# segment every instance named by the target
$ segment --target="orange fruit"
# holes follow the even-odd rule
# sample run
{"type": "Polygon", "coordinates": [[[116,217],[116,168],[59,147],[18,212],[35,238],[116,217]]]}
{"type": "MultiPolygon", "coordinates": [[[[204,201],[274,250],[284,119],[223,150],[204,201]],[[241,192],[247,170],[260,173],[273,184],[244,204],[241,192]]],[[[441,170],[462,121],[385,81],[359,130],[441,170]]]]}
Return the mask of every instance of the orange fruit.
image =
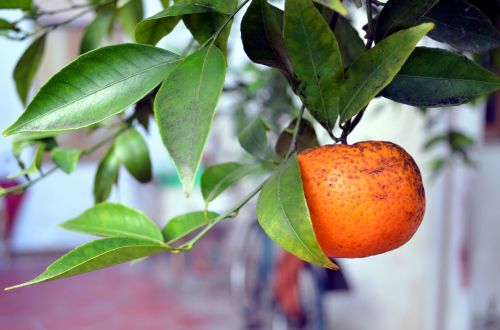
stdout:
{"type": "Polygon", "coordinates": [[[414,160],[403,148],[390,142],[374,141],[367,141],[349,145],[329,145],[308,149],[298,154],[298,158],[305,195],[317,241],[324,252],[328,257],[351,258],[367,257],[392,250],[406,243],[414,234],[421,223],[425,209],[425,194],[420,172],[414,160]]]}

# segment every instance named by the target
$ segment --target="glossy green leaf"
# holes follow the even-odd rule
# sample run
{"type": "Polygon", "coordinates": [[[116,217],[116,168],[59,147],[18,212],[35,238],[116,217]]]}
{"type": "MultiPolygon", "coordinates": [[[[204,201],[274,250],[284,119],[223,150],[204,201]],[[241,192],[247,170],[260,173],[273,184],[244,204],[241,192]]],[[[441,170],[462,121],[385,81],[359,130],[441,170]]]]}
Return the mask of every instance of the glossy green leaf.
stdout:
{"type": "Polygon", "coordinates": [[[69,277],[112,266],[117,264],[170,250],[167,246],[158,244],[151,241],[132,238],[116,237],[92,241],[76,248],[65,255],[53,263],[41,274],[36,277],[32,280],[6,289],[9,290],[26,286],[69,277]]]}
{"type": "Polygon", "coordinates": [[[163,229],[162,232],[164,240],[169,244],[191,233],[205,225],[211,223],[219,215],[214,212],[209,212],[199,211],[180,215],[175,217],[168,221],[168,222],[163,229]]]}
{"type": "Polygon", "coordinates": [[[375,29],[375,41],[378,42],[384,38],[400,30],[408,28],[417,25],[424,16],[439,0],[390,0],[384,5],[383,9],[377,19],[377,23],[375,29]]]}
{"type": "Polygon", "coordinates": [[[347,67],[353,63],[362,55],[365,50],[365,45],[363,41],[360,37],[357,31],[355,30],[347,19],[339,16],[335,28],[334,33],[338,42],[341,54],[344,67],[347,67]]]}
{"type": "Polygon", "coordinates": [[[135,30],[136,26],[144,17],[143,0],[130,0],[123,6],[118,10],[118,18],[125,33],[132,38],[134,38],[135,30]]]}
{"type": "Polygon", "coordinates": [[[267,0],[253,0],[242,19],[241,26],[241,37],[244,49],[248,57],[254,62],[276,68],[282,72],[289,81],[294,81],[293,71],[288,57],[283,38],[283,12],[279,9],[268,4],[267,0]]]}
{"type": "MultiPolygon", "coordinates": [[[[319,144],[315,131],[314,127],[311,122],[303,118],[297,135],[296,143],[296,147],[295,151],[300,152],[306,149],[318,146],[319,144]]],[[[297,119],[294,119],[283,132],[281,132],[276,143],[275,150],[277,154],[284,158],[288,153],[293,137],[293,132],[296,125],[297,119]]]]}
{"type": "Polygon", "coordinates": [[[210,7],[186,4],[177,4],[172,6],[171,6],[155,15],[142,21],[136,26],[135,33],[135,38],[137,42],[141,43],[154,45],[173,30],[181,19],[184,14],[204,13],[210,11],[210,7]]]}
{"type": "Polygon", "coordinates": [[[243,178],[260,170],[262,166],[254,164],[250,165],[231,162],[227,163],[217,164],[205,169],[201,178],[201,191],[206,204],[218,197],[223,192],[235,184],[243,178]]]}
{"type": "Polygon", "coordinates": [[[397,102],[417,106],[429,107],[440,106],[450,106],[466,103],[479,96],[493,92],[500,88],[500,77],[482,67],[460,54],[441,49],[417,47],[393,81],[382,91],[381,95],[397,102]]]}
{"type": "Polygon", "coordinates": [[[295,75],[300,82],[296,90],[309,111],[321,125],[329,131],[333,129],[338,116],[338,110],[335,104],[336,75],[343,69],[340,51],[335,37],[328,25],[314,5],[311,0],[287,0],[285,6],[285,17],[284,28],[285,42],[295,75]]]}
{"type": "Polygon", "coordinates": [[[13,75],[16,85],[17,92],[23,104],[26,104],[29,92],[34,78],[40,66],[44,54],[45,46],[46,34],[43,35],[34,40],[32,44],[27,49],[16,64],[13,75]]]}
{"type": "Polygon", "coordinates": [[[111,203],[104,203],[96,205],[77,217],[61,224],[61,227],[70,230],[99,236],[118,237],[126,237],[144,240],[148,240],[157,243],[163,243],[163,237],[159,229],[156,224],[140,211],[119,204],[111,203]]]}
{"type": "Polygon", "coordinates": [[[110,9],[108,10],[98,11],[95,18],[86,28],[80,44],[80,53],[83,54],[91,50],[95,49],[99,47],[109,31],[113,22],[114,16],[114,11],[110,9]]]}
{"type": "Polygon", "coordinates": [[[67,148],[59,147],[55,147],[51,152],[51,157],[54,163],[66,173],[69,174],[73,172],[77,165],[79,159],[83,151],[84,150],[78,149],[67,148]]]}
{"type": "Polygon", "coordinates": [[[229,15],[233,13],[236,9],[237,5],[237,0],[174,0],[174,5],[182,4],[186,4],[202,6],[210,8],[219,13],[229,15]]]}
{"type": "Polygon", "coordinates": [[[340,0],[312,0],[315,2],[333,10],[344,16],[347,15],[347,10],[342,3],[342,1],[340,0]]]}
{"type": "Polygon", "coordinates": [[[193,187],[195,174],[199,166],[204,148],[215,113],[215,108],[224,83],[226,68],[226,64],[224,56],[218,48],[212,45],[197,51],[184,59],[175,69],[163,83],[156,97],[154,107],[155,115],[163,142],[174,162],[183,185],[185,193],[189,196],[193,187]]]}
{"type": "Polygon", "coordinates": [[[92,125],[121,112],[140,99],[161,82],[179,62],[178,56],[170,52],[157,48],[145,45],[131,44],[122,44],[101,48],[87,53],[79,57],[52,77],[41,89],[18,120],[3,133],[7,135],[30,131],[59,131],[76,129],[92,125]]]}
{"type": "Polygon", "coordinates": [[[96,174],[94,181],[94,197],[95,203],[99,203],[107,200],[111,192],[113,185],[117,180],[120,166],[120,162],[114,151],[113,145],[107,152],[105,156],[101,160],[98,166],[96,174]]]}
{"type": "Polygon", "coordinates": [[[341,121],[346,121],[355,115],[365,107],[383,88],[389,84],[401,68],[414,49],[416,45],[433,27],[433,23],[425,23],[415,27],[397,32],[388,37],[366,52],[344,73],[340,88],[338,95],[341,121]]]}
{"type": "Polygon", "coordinates": [[[267,136],[265,128],[265,124],[262,119],[259,117],[250,122],[250,124],[241,131],[238,138],[241,146],[250,154],[262,160],[276,160],[276,155],[273,150],[269,145],[267,141],[267,136]]]}
{"type": "Polygon", "coordinates": [[[296,156],[292,156],[285,165],[280,168],[275,174],[268,179],[259,195],[257,203],[257,214],[259,223],[266,233],[272,239],[285,250],[293,254],[299,258],[316,265],[328,268],[338,268],[331,260],[327,258],[319,246],[315,235],[306,201],[304,195],[300,172],[299,164],[296,156]]]}
{"type": "Polygon", "coordinates": [[[0,9],[20,9],[27,10],[31,9],[32,5],[32,0],[1,0],[0,3],[0,9]]]}
{"type": "Polygon", "coordinates": [[[481,10],[464,0],[441,0],[423,17],[422,21],[428,21],[436,24],[435,29],[429,33],[429,37],[438,41],[446,43],[460,50],[476,52],[481,52],[500,47],[500,33],[490,20],[481,10]]]}
{"type": "Polygon", "coordinates": [[[114,152],[120,163],[123,164],[130,174],[134,176],[138,181],[143,183],[148,182],[152,179],[152,170],[149,152],[146,142],[140,133],[136,129],[131,128],[117,137],[114,146],[114,152]]]}
{"type": "Polygon", "coordinates": [[[34,155],[31,164],[26,168],[25,169],[13,174],[8,175],[7,177],[8,179],[12,179],[20,177],[24,175],[27,175],[35,173],[39,171],[43,162],[45,149],[43,144],[41,143],[37,143],[36,146],[34,155]]]}

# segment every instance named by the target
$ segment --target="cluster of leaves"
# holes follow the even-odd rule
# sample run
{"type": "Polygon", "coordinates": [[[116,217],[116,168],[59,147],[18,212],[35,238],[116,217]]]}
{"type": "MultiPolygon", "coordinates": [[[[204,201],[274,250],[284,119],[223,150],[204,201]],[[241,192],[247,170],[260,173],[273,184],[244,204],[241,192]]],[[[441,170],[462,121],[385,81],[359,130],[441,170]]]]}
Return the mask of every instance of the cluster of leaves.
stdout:
{"type": "MultiPolygon", "coordinates": [[[[5,135],[43,134],[43,138],[54,140],[59,133],[102,125],[108,118],[120,117],[124,111],[135,104],[135,113],[123,120],[110,139],[114,142],[98,166],[94,192],[97,205],[79,217],[64,224],[65,228],[108,237],[85,244],[65,255],[27,285],[70,276],[156,253],[188,251],[211,228],[221,220],[236,216],[239,209],[258,193],[257,210],[259,222],[269,236],[285,249],[306,261],[328,268],[337,267],[321,250],[316,240],[304,195],[296,151],[317,145],[314,127],[302,117],[305,110],[337,141],[345,142],[373,98],[380,96],[402,103],[423,107],[459,105],[500,88],[500,78],[463,55],[443,49],[416,46],[426,35],[464,51],[480,52],[497,47],[500,42],[498,33],[486,16],[464,0],[389,0],[385,5],[377,1],[367,0],[364,5],[367,15],[366,46],[346,17],[347,10],[340,0],[285,0],[284,11],[263,0],[245,0],[238,4],[237,0],[177,0],[172,3],[162,1],[164,9],[155,15],[136,23],[133,34],[136,42],[103,47],[84,53],[52,77],[37,93],[18,120],[5,131],[5,135]],[[227,43],[234,16],[250,2],[241,21],[241,38],[246,54],[254,62],[278,69],[304,105],[298,115],[280,134],[274,149],[268,141],[269,124],[260,117],[252,119],[239,135],[240,145],[255,159],[253,163],[224,163],[207,168],[202,177],[202,191],[206,208],[170,220],[162,232],[139,212],[119,205],[102,203],[107,199],[122,165],[142,183],[151,179],[150,163],[146,144],[133,126],[140,124],[147,127],[148,115],[153,115],[165,146],[175,165],[186,194],[190,194],[225,81],[227,62],[227,43]],[[216,197],[248,175],[272,172],[258,187],[221,216],[207,210],[216,197]],[[199,45],[182,56],[155,45],[170,32],[182,21],[199,45]],[[333,133],[337,126],[343,130],[339,139],[333,133]]],[[[85,51],[99,44],[93,36],[102,36],[111,26],[120,2],[90,1],[97,17],[87,28],[82,44],[85,51]]],[[[55,165],[69,172],[80,156],[101,147],[102,143],[79,152],[74,150],[52,151],[55,165]]],[[[36,69],[23,66],[25,81],[21,98],[26,100],[28,87],[36,69]]],[[[42,47],[38,38],[28,50],[42,47]]],[[[10,1],[25,9],[23,1],[10,1]]],[[[40,160],[35,156],[35,168],[40,168],[40,160]]],[[[40,144],[40,138],[29,140],[40,144]]]]}

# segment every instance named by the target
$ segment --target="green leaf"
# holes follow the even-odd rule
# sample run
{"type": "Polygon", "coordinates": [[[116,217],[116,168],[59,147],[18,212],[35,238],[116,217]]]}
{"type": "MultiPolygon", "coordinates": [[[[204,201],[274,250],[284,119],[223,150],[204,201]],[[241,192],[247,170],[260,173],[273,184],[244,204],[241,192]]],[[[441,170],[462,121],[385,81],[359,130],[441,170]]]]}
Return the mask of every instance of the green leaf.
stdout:
{"type": "Polygon", "coordinates": [[[106,10],[98,11],[95,18],[86,28],[80,44],[80,53],[83,54],[91,50],[98,48],[110,29],[113,22],[114,17],[114,13],[112,9],[106,10]]]}
{"type": "Polygon", "coordinates": [[[229,163],[225,163],[219,164],[206,168],[201,178],[201,192],[206,204],[207,204],[213,200],[226,190],[235,184],[243,178],[260,170],[262,166],[253,164],[252,165],[248,165],[231,162],[229,163]]]}
{"type": "Polygon", "coordinates": [[[51,152],[51,157],[54,163],[66,173],[69,174],[73,172],[77,165],[79,159],[83,151],[84,150],[78,149],[65,148],[59,147],[55,147],[51,152]]]}
{"type": "Polygon", "coordinates": [[[137,24],[143,19],[144,15],[144,10],[142,0],[130,0],[127,4],[118,9],[118,17],[120,21],[122,27],[125,33],[132,38],[134,38],[135,30],[137,24]]]}
{"type": "Polygon", "coordinates": [[[237,5],[237,0],[181,0],[174,0],[175,5],[181,4],[185,4],[201,6],[210,8],[219,13],[229,15],[233,13],[236,9],[237,5]]]}
{"type": "Polygon", "coordinates": [[[205,225],[211,223],[215,218],[219,216],[216,212],[208,212],[200,211],[185,214],[177,216],[171,219],[165,226],[162,231],[163,237],[165,241],[169,244],[191,233],[205,225]]]}
{"type": "Polygon", "coordinates": [[[124,110],[144,96],[164,79],[179,62],[178,56],[170,52],[157,48],[145,45],[131,44],[123,44],[101,48],[80,56],[51,78],[41,89],[18,120],[3,133],[7,135],[30,131],[60,131],[77,129],[92,125],[110,117],[124,110]]]}
{"type": "Polygon", "coordinates": [[[401,68],[414,49],[416,45],[424,35],[433,28],[433,23],[425,23],[415,27],[397,32],[388,37],[366,52],[350,67],[344,75],[340,87],[340,91],[335,95],[338,95],[341,121],[345,121],[351,118],[364,108],[383,88],[389,84],[401,68]]]}
{"type": "Polygon", "coordinates": [[[142,136],[137,130],[131,128],[117,137],[114,146],[114,152],[120,163],[122,163],[131,175],[135,177],[140,182],[145,183],[150,181],[152,177],[151,161],[147,145],[142,136]]]}
{"type": "Polygon", "coordinates": [[[32,0],[4,0],[0,1],[0,9],[20,9],[27,10],[31,9],[32,5],[32,0]]]}
{"type": "Polygon", "coordinates": [[[162,11],[157,14],[142,21],[136,26],[135,33],[135,38],[137,42],[141,43],[154,45],[173,30],[180,20],[182,16],[186,14],[203,13],[210,11],[210,7],[186,4],[176,4],[162,11]]]}
{"type": "Polygon", "coordinates": [[[70,230],[99,236],[118,237],[125,237],[151,241],[157,243],[163,243],[163,236],[155,223],[140,211],[119,204],[111,203],[101,203],[87,210],[79,216],[71,220],[62,223],[61,227],[70,230]]]}
{"type": "Polygon", "coordinates": [[[333,10],[344,16],[347,15],[347,10],[342,3],[342,1],[340,0],[314,0],[314,2],[315,2],[333,10]]]}
{"type": "Polygon", "coordinates": [[[279,9],[268,4],[267,0],[253,0],[242,19],[241,26],[241,37],[244,49],[248,57],[254,62],[276,68],[282,72],[289,81],[294,81],[293,71],[288,57],[283,38],[283,12],[279,9]]]}
{"type": "MultiPolygon", "coordinates": [[[[307,120],[303,118],[297,135],[296,146],[296,152],[300,152],[306,149],[314,147],[319,146],[319,143],[315,131],[314,126],[307,120]]],[[[287,154],[290,149],[290,145],[292,141],[293,137],[293,132],[296,125],[297,119],[294,119],[283,132],[281,132],[276,143],[275,150],[277,154],[284,158],[287,154]]]]}
{"type": "Polygon", "coordinates": [[[384,5],[383,9],[377,19],[377,23],[375,27],[375,41],[378,42],[384,38],[398,31],[417,25],[424,16],[439,0],[390,0],[384,5]]]}
{"type": "Polygon", "coordinates": [[[17,30],[15,24],[8,21],[2,18],[0,18],[0,30],[7,29],[17,30]]]}
{"type": "Polygon", "coordinates": [[[12,179],[31,174],[38,172],[43,162],[44,154],[45,149],[43,143],[38,143],[37,142],[35,151],[32,162],[28,167],[21,171],[7,176],[8,179],[12,179]]]}
{"type": "Polygon", "coordinates": [[[460,54],[441,49],[418,47],[409,58],[393,81],[382,91],[381,95],[397,102],[411,105],[428,107],[457,105],[466,103],[479,96],[493,92],[500,88],[500,78],[493,73],[487,70],[460,54]]]}
{"type": "Polygon", "coordinates": [[[309,111],[320,124],[331,132],[339,115],[334,103],[334,97],[336,84],[335,77],[343,69],[340,51],[335,37],[322,16],[310,0],[287,0],[285,5],[284,32],[286,45],[294,72],[300,83],[296,90],[309,111]]]}
{"type": "Polygon", "coordinates": [[[259,223],[267,234],[272,239],[285,250],[293,254],[299,258],[316,265],[328,268],[339,268],[331,260],[327,258],[319,246],[313,228],[306,201],[304,195],[300,172],[299,164],[296,156],[292,156],[285,165],[281,167],[275,174],[268,179],[259,195],[257,203],[257,214],[259,223]]]}
{"type": "Polygon", "coordinates": [[[69,277],[100,269],[108,267],[128,261],[170,250],[167,246],[154,243],[150,241],[131,238],[114,237],[92,241],[76,248],[65,255],[53,263],[41,274],[36,277],[33,280],[11,287],[5,289],[8,290],[69,277]]]}
{"type": "Polygon", "coordinates": [[[99,203],[107,200],[111,192],[113,185],[117,180],[120,166],[120,161],[114,151],[114,146],[112,146],[107,152],[105,156],[101,160],[98,166],[96,174],[94,181],[94,197],[95,203],[99,203]]]}
{"type": "Polygon", "coordinates": [[[349,21],[345,18],[339,17],[336,24],[334,32],[336,38],[339,45],[340,50],[344,67],[348,66],[355,62],[363,53],[365,50],[365,46],[363,41],[360,37],[358,33],[351,25],[349,21]]]}
{"type": "Polygon", "coordinates": [[[441,0],[423,17],[422,21],[428,21],[436,24],[436,28],[429,33],[429,37],[438,41],[446,43],[460,50],[475,52],[484,52],[495,48],[500,47],[500,34],[497,29],[491,22],[487,16],[476,7],[464,0],[441,0]]]}
{"type": "Polygon", "coordinates": [[[43,35],[33,41],[33,42],[27,49],[16,64],[13,75],[16,85],[17,92],[23,104],[26,104],[29,92],[34,78],[40,66],[45,48],[46,33],[43,35]]]}
{"type": "Polygon", "coordinates": [[[163,142],[174,162],[182,182],[186,195],[190,194],[193,187],[195,174],[198,168],[215,112],[215,108],[224,83],[226,68],[226,64],[224,56],[218,48],[211,45],[197,51],[184,59],[175,69],[163,83],[155,99],[154,108],[156,119],[163,142]]]}
{"type": "Polygon", "coordinates": [[[276,155],[271,147],[267,144],[267,137],[265,128],[265,124],[262,119],[259,117],[251,121],[249,125],[242,130],[239,135],[239,142],[242,147],[250,154],[262,160],[268,161],[277,159],[276,155]]]}

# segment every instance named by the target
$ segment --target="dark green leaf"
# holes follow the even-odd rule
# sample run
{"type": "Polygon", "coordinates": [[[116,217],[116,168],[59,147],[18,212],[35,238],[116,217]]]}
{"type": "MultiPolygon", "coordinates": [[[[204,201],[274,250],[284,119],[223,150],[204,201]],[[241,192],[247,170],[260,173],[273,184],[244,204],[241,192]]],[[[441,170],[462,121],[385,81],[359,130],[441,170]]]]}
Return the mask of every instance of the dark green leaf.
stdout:
{"type": "Polygon", "coordinates": [[[239,142],[242,147],[250,154],[262,160],[276,160],[276,155],[273,150],[269,145],[267,141],[267,138],[264,121],[259,117],[252,121],[249,125],[242,130],[239,135],[239,142]]]}
{"type": "Polygon", "coordinates": [[[79,159],[83,151],[84,150],[78,149],[65,148],[59,147],[55,147],[51,152],[51,157],[54,163],[66,173],[72,173],[76,167],[79,159]]]}
{"type": "Polygon", "coordinates": [[[83,54],[91,50],[98,48],[110,29],[113,22],[114,14],[113,9],[98,11],[95,18],[86,28],[80,44],[80,53],[83,54]]]}
{"type": "Polygon", "coordinates": [[[155,115],[163,142],[174,162],[182,182],[186,194],[190,194],[193,187],[195,174],[199,166],[204,147],[215,113],[215,108],[224,83],[226,68],[226,64],[224,56],[218,48],[211,45],[197,51],[186,58],[181,62],[163,83],[156,97],[154,107],[155,115]]]}
{"type": "Polygon", "coordinates": [[[113,185],[117,181],[120,166],[120,162],[114,151],[113,145],[107,152],[105,156],[101,160],[98,166],[94,182],[94,197],[95,203],[99,203],[107,200],[111,192],[113,185]]]}
{"type": "Polygon", "coordinates": [[[358,33],[351,25],[349,21],[345,18],[339,17],[336,24],[334,32],[336,38],[339,45],[340,50],[344,67],[348,66],[355,62],[363,53],[365,50],[365,46],[363,41],[360,37],[358,33]]]}
{"type": "Polygon", "coordinates": [[[439,134],[435,136],[434,136],[427,140],[423,146],[423,148],[426,152],[427,151],[431,149],[436,145],[441,142],[446,141],[448,137],[447,136],[446,134],[439,134]]]}
{"type": "Polygon", "coordinates": [[[496,28],[491,22],[488,17],[477,8],[464,0],[440,0],[425,16],[421,21],[429,21],[436,24],[436,28],[429,33],[429,37],[441,42],[447,43],[452,46],[460,50],[476,52],[483,52],[500,46],[500,34],[496,28]]]}
{"type": "Polygon", "coordinates": [[[304,195],[300,172],[299,164],[296,156],[292,156],[285,165],[280,168],[265,184],[259,196],[257,203],[257,214],[260,225],[269,236],[273,240],[284,249],[301,259],[319,266],[330,268],[338,268],[334,263],[327,258],[319,246],[313,228],[306,201],[304,195]]]}
{"type": "Polygon", "coordinates": [[[375,29],[375,41],[378,42],[384,38],[400,30],[408,28],[417,25],[424,16],[439,0],[390,0],[384,5],[383,9],[377,19],[377,23],[375,29]]]}
{"type": "Polygon", "coordinates": [[[151,181],[152,173],[150,157],[147,145],[142,136],[137,130],[131,128],[117,137],[114,146],[114,151],[120,163],[124,165],[131,175],[132,175],[139,181],[143,183],[151,181]]]}
{"type": "Polygon", "coordinates": [[[31,9],[32,5],[32,0],[1,0],[0,3],[0,9],[20,9],[27,10],[31,9]]]}
{"type": "Polygon", "coordinates": [[[46,36],[44,33],[43,35],[33,41],[33,42],[27,49],[16,64],[13,75],[15,81],[18,94],[23,104],[26,104],[29,91],[31,87],[34,78],[40,66],[42,58],[44,53],[46,36]]]}
{"type": "Polygon", "coordinates": [[[213,200],[224,191],[232,186],[246,176],[257,172],[262,167],[259,165],[248,165],[230,162],[232,163],[228,163],[218,164],[207,168],[203,173],[201,180],[201,191],[204,199],[207,204],[213,200]]]}
{"type": "Polygon", "coordinates": [[[285,6],[285,19],[284,28],[285,42],[294,72],[300,83],[296,89],[297,92],[310,112],[320,124],[330,131],[334,126],[338,116],[338,108],[334,105],[335,97],[336,76],[343,69],[341,56],[336,39],[325,20],[310,0],[287,0],[285,6]]]}
{"type": "Polygon", "coordinates": [[[214,212],[208,212],[200,211],[198,212],[194,212],[181,215],[175,217],[170,220],[163,229],[162,232],[164,239],[167,244],[171,243],[191,233],[200,228],[204,225],[208,224],[214,220],[219,215],[214,212]]]}
{"type": "Polygon", "coordinates": [[[121,23],[123,29],[126,34],[132,38],[134,38],[135,30],[137,24],[143,19],[144,15],[144,10],[142,0],[129,0],[123,7],[119,8],[118,13],[118,17],[121,23]]]}
{"type": "Polygon", "coordinates": [[[174,4],[188,4],[202,6],[210,8],[219,13],[228,15],[232,14],[235,10],[237,6],[237,0],[174,0],[174,4]]]}
{"type": "Polygon", "coordinates": [[[451,130],[448,134],[449,141],[450,145],[454,151],[462,151],[469,147],[470,147],[475,144],[475,140],[472,137],[468,136],[461,132],[453,130],[451,130]]]}
{"type": "Polygon", "coordinates": [[[7,29],[11,29],[15,30],[16,28],[14,24],[2,18],[0,18],[0,30],[7,29]]]}
{"type": "Polygon", "coordinates": [[[179,62],[178,56],[170,52],[157,48],[145,45],[131,44],[122,44],[103,48],[83,54],[51,78],[40,90],[21,117],[3,133],[7,135],[29,131],[59,131],[76,129],[92,125],[116,114],[127,108],[145,95],[162,81],[179,62]]]}
{"type": "MultiPolygon", "coordinates": [[[[313,126],[307,119],[302,119],[301,123],[297,137],[296,144],[296,151],[299,152],[309,148],[315,147],[319,145],[319,143],[313,126]]],[[[293,132],[296,125],[297,119],[294,119],[284,131],[280,134],[276,143],[275,150],[277,154],[284,158],[287,154],[290,148],[290,145],[293,138],[293,132]]]]}
{"type": "Polygon", "coordinates": [[[203,13],[210,11],[210,7],[196,5],[182,4],[176,4],[162,11],[157,14],[142,21],[136,26],[135,33],[136,42],[154,45],[173,30],[180,20],[182,16],[186,14],[203,13]]]}
{"type": "Polygon", "coordinates": [[[253,0],[246,12],[241,23],[241,37],[244,49],[248,57],[254,62],[276,68],[282,72],[289,81],[293,81],[294,78],[291,66],[284,43],[283,36],[283,12],[279,9],[268,4],[267,0],[253,0]]]}
{"type": "Polygon", "coordinates": [[[347,10],[342,3],[342,1],[340,0],[312,0],[315,2],[333,10],[344,16],[347,15],[347,10]]]}
{"type": "Polygon", "coordinates": [[[341,121],[346,121],[355,115],[365,107],[383,88],[389,84],[408,58],[421,38],[433,28],[433,23],[425,23],[415,27],[397,32],[386,38],[374,47],[363,54],[347,71],[344,75],[340,87],[340,91],[336,94],[338,96],[341,121]]]}
{"type": "Polygon", "coordinates": [[[85,244],[71,251],[53,263],[41,274],[36,277],[32,280],[6,289],[9,290],[26,286],[50,281],[73,276],[92,271],[108,267],[128,261],[170,250],[167,246],[158,244],[145,240],[130,238],[115,237],[96,240],[85,244]]]}
{"type": "Polygon", "coordinates": [[[446,106],[463,104],[481,95],[490,93],[500,88],[500,78],[460,54],[441,49],[418,47],[409,58],[401,70],[391,83],[382,91],[381,95],[398,102],[416,106],[446,106]]]}
{"type": "Polygon", "coordinates": [[[87,210],[79,216],[71,220],[65,222],[61,224],[63,228],[74,231],[86,233],[99,236],[118,237],[125,237],[152,241],[156,243],[163,243],[163,238],[161,233],[156,224],[145,215],[137,210],[119,204],[111,203],[101,203],[87,210]]]}

